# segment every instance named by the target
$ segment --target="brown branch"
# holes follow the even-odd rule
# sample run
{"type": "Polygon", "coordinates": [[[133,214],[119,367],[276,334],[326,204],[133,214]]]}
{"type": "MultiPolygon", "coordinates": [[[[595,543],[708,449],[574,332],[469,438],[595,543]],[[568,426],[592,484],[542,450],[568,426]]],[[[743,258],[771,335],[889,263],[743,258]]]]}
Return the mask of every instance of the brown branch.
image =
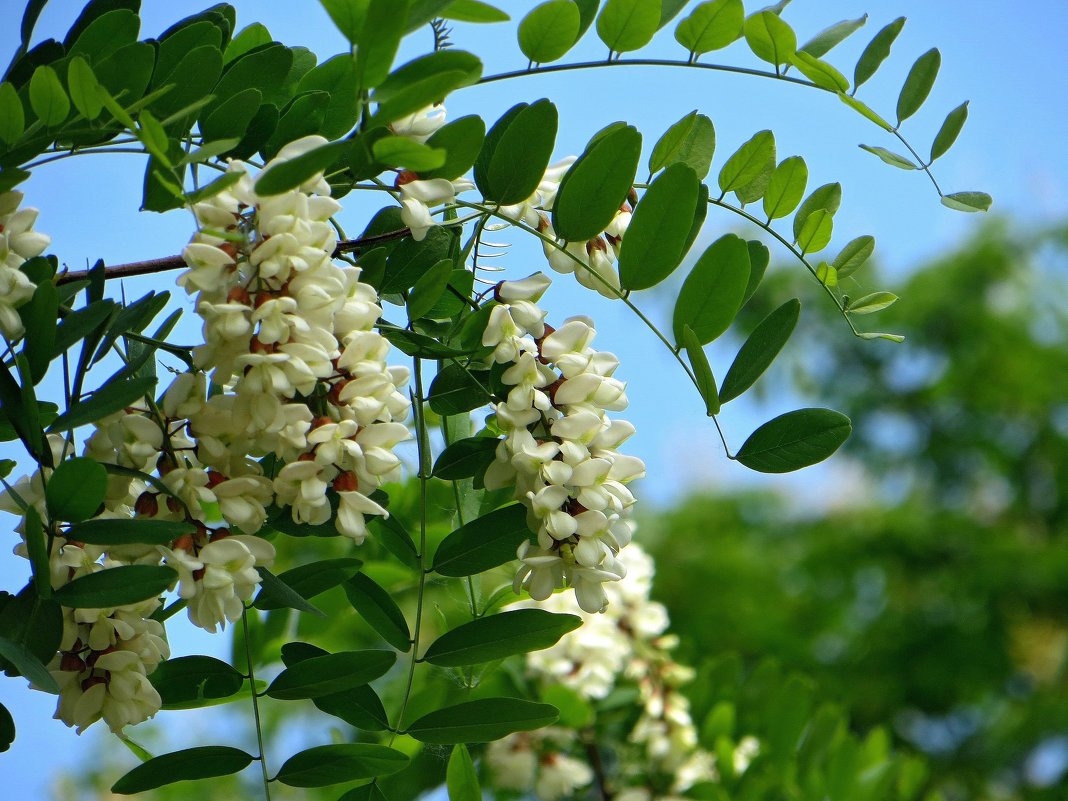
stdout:
{"type": "Polygon", "coordinates": [[[588,762],[594,773],[600,801],[613,801],[614,795],[609,786],[609,782],[596,737],[591,728],[583,733],[583,742],[588,762]]]}
{"type": "MultiPolygon", "coordinates": [[[[106,267],[104,275],[105,280],[152,274],[183,268],[187,266],[181,255],[172,256],[106,267]]],[[[408,228],[361,238],[340,241],[333,253],[333,258],[370,246],[404,237],[411,233],[408,228]]],[[[56,283],[60,285],[89,278],[90,270],[64,272],[58,275],[56,283]]]]}

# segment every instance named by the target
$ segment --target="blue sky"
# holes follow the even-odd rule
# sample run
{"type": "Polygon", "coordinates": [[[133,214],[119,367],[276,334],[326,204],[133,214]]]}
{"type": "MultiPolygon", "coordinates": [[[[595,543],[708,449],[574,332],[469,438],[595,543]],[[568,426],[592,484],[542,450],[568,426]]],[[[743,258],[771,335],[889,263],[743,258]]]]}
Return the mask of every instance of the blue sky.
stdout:
{"type": "MultiPolygon", "coordinates": [[[[1060,0],[1039,0],[1015,7],[993,0],[795,0],[784,15],[804,40],[831,22],[872,12],[868,25],[827,57],[848,76],[865,42],[898,14],[909,18],[890,59],[858,96],[890,117],[898,88],[914,59],[934,45],[942,50],[942,70],[929,101],[902,129],[924,154],[946,112],[970,98],[970,119],[956,145],[935,167],[945,191],[980,189],[994,194],[996,211],[1029,224],[1063,218],[1068,210],[1068,154],[1060,145],[1068,99],[1060,57],[1068,30],[1068,7],[1060,0]]],[[[897,149],[893,138],[849,111],[830,95],[757,78],[701,71],[616,67],[608,69],[529,77],[464,90],[448,102],[450,117],[477,112],[491,122],[513,103],[551,97],[561,110],[556,156],[579,153],[591,134],[608,122],[623,118],[644,132],[647,150],[667,126],[695,107],[714,119],[719,145],[712,176],[729,153],[758,130],[770,128],[776,132],[779,157],[801,154],[810,165],[810,186],[840,179],[845,191],[831,251],[863,232],[876,236],[877,256],[892,278],[966,237],[982,220],[944,209],[924,176],[888,167],[855,146],[860,142],[897,149]]],[[[556,321],[575,313],[591,314],[599,323],[598,345],[620,355],[620,376],[631,381],[629,417],[640,431],[628,446],[650,466],[641,492],[648,503],[669,503],[692,487],[731,484],[752,478],[726,460],[695,394],[650,333],[638,328],[625,308],[596,297],[560,275],[545,303],[556,321]]],[[[191,232],[190,217],[185,213],[138,214],[143,159],[130,156],[90,156],[42,167],[22,188],[29,204],[42,210],[37,227],[53,236],[52,251],[73,270],[101,258],[112,264],[178,253],[191,232]]],[[[15,681],[0,681],[0,700],[13,710],[20,733],[11,751],[0,757],[10,798],[42,798],[54,769],[75,764],[88,752],[90,735],[80,738],[50,718],[55,702],[15,681]]],[[[284,43],[308,45],[324,59],[343,49],[344,43],[314,0],[237,2],[239,26],[259,19],[284,43]]],[[[511,26],[455,25],[454,42],[482,56],[488,74],[524,67],[511,26]]],[[[758,408],[742,399],[722,417],[728,437],[735,448],[760,421],[791,408],[791,399],[782,397],[758,408]]],[[[195,4],[144,0],[142,36],[159,33],[195,4]]],[[[64,0],[47,5],[36,38],[63,35],[82,3],[64,0]]],[[[539,249],[517,242],[504,261],[514,278],[544,268],[539,249]]],[[[28,570],[22,560],[0,554],[0,585],[12,591],[24,583],[28,570]]],[[[355,232],[373,209],[363,196],[346,198],[345,228],[355,232]]],[[[702,60],[759,67],[741,42],[702,60]]],[[[176,654],[223,647],[223,641],[184,634],[175,639],[176,654]]],[[[668,27],[648,49],[649,56],[685,57],[668,27]]],[[[636,299],[658,323],[668,320],[670,307],[656,292],[636,299]]],[[[701,238],[705,244],[735,225],[735,220],[712,211],[701,238]]],[[[127,297],[170,286],[173,275],[127,282],[127,297]]],[[[605,50],[591,32],[567,60],[600,59],[605,50]]],[[[781,485],[802,491],[837,468],[806,470],[781,485]]],[[[736,344],[724,341],[709,348],[714,369],[722,376],[736,344]]],[[[0,28],[0,55],[14,49],[17,25],[0,28]]],[[[404,52],[414,56],[429,45],[427,34],[416,34],[404,52]]],[[[535,3],[505,1],[500,4],[518,19],[535,3]]],[[[773,251],[773,269],[801,269],[773,251]]],[[[826,303],[814,283],[802,304],[826,303]]],[[[19,8],[18,0],[4,0],[4,10],[19,8]]],[[[179,291],[173,303],[192,308],[179,291]]],[[[163,719],[179,724],[178,713],[164,713],[163,719]]],[[[186,339],[197,329],[188,325],[179,338],[186,339]]]]}

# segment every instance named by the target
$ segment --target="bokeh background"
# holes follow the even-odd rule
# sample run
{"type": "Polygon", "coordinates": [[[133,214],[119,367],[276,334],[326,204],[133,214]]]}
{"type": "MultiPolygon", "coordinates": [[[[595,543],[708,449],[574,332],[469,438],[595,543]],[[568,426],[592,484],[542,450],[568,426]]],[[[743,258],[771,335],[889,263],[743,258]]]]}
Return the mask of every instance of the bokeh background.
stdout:
{"type": "MultiPolygon", "coordinates": [[[[944,209],[924,175],[890,168],[855,145],[897,143],[827,95],[757,78],[709,72],[627,67],[528,77],[462,90],[449,103],[450,117],[477,112],[492,121],[513,103],[549,96],[561,109],[557,156],[580,152],[591,133],[616,118],[638,125],[649,147],[673,121],[696,107],[714,119],[721,160],[757,130],[774,129],[780,157],[801,154],[810,165],[810,186],[839,179],[845,192],[831,249],[864,232],[877,237],[876,261],[858,276],[858,289],[891,289],[903,299],[879,318],[878,328],[906,334],[906,344],[854,341],[812,280],[776,250],[768,277],[732,333],[709,349],[713,367],[721,376],[745,333],[769,310],[794,295],[804,304],[798,333],[756,392],[726,408],[721,421],[734,448],[762,421],[800,405],[830,405],[852,416],[856,434],[830,462],[788,477],[761,478],[728,461],[696,395],[650,334],[634,326],[628,312],[560,278],[545,301],[555,319],[586,312],[598,321],[598,346],[618,353],[638,434],[629,444],[650,468],[639,490],[645,512],[639,537],[658,558],[657,596],[667,604],[690,660],[734,652],[749,666],[770,657],[813,678],[823,698],[842,704],[859,732],[883,723],[902,746],[926,755],[946,799],[1068,799],[1068,281],[1068,156],[1061,142],[1068,94],[1062,63],[1068,8],[1061,0],[1012,5],[992,0],[795,0],[784,14],[803,40],[836,20],[871,13],[868,25],[827,57],[846,74],[873,33],[899,14],[909,18],[892,57],[859,95],[877,110],[889,111],[912,60],[934,45],[942,50],[943,68],[930,99],[903,130],[924,152],[947,111],[970,98],[970,119],[955,147],[935,167],[946,191],[984,189],[996,198],[991,215],[964,215],[944,209]]],[[[136,156],[91,156],[44,166],[22,187],[62,262],[78,270],[101,258],[112,264],[177,253],[192,231],[189,215],[137,213],[144,163],[136,156]]],[[[133,759],[111,737],[95,729],[80,738],[51,717],[55,701],[14,681],[1,681],[0,700],[14,712],[19,736],[0,764],[6,798],[97,797],[90,785],[70,780],[89,765],[114,775],[133,759]]],[[[308,45],[323,60],[346,47],[316,1],[237,0],[239,26],[260,20],[284,43],[308,45]]],[[[457,23],[453,42],[482,56],[488,74],[524,67],[511,24],[489,27],[457,23]]],[[[173,712],[157,716],[155,737],[177,748],[185,733],[230,725],[222,718],[173,712]]],[[[228,654],[230,640],[187,629],[178,620],[171,630],[174,652],[228,654]]],[[[144,0],[142,35],[157,34],[198,4],[144,0]]],[[[61,37],[83,4],[56,0],[47,5],[34,38],[61,37]]],[[[513,278],[544,268],[538,248],[516,242],[502,261],[513,278]]],[[[15,49],[21,0],[0,0],[10,24],[0,27],[0,55],[15,49]]],[[[0,586],[15,591],[29,574],[21,559],[2,556],[0,586]]],[[[701,236],[705,245],[738,223],[713,209],[701,236]]],[[[741,42],[704,59],[758,67],[741,42]]],[[[355,231],[376,207],[350,195],[345,218],[355,231]]],[[[171,284],[167,275],[125,282],[127,298],[171,284]]],[[[649,55],[680,56],[669,25],[649,47],[649,55]]],[[[652,292],[641,301],[658,322],[670,318],[669,298],[652,292]]],[[[591,33],[567,60],[600,59],[604,49],[591,33]]],[[[517,20],[535,3],[505,0],[499,4],[517,20]]],[[[416,35],[408,46],[412,56],[430,43],[416,35]]],[[[181,291],[172,304],[192,310],[181,291]]]]}

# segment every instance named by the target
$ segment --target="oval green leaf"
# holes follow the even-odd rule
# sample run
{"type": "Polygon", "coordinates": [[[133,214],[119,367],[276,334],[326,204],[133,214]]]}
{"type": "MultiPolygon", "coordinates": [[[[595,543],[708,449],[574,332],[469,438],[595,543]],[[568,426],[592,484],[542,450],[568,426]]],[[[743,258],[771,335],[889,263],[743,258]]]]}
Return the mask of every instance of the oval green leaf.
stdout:
{"type": "Polygon", "coordinates": [[[188,656],[164,660],[148,678],[160,695],[163,709],[189,709],[207,705],[219,699],[228,698],[240,690],[245,680],[243,675],[229,664],[218,659],[206,656],[188,656]]]}
{"type": "Polygon", "coordinates": [[[554,147],[558,123],[558,113],[554,104],[546,99],[541,99],[516,113],[496,140],[487,167],[485,185],[479,186],[488,200],[508,205],[524,201],[532,195],[542,180],[554,147]]]}
{"type": "Polygon", "coordinates": [[[47,65],[40,65],[35,70],[29,84],[29,96],[31,107],[36,115],[46,127],[53,127],[57,126],[65,121],[70,111],[70,102],[54,69],[47,65]]]}
{"type": "Polygon", "coordinates": [[[955,142],[964,125],[968,115],[968,101],[965,102],[950,112],[947,116],[935,137],[931,148],[930,161],[932,162],[946,153],[955,142]]]}
{"type": "Polygon", "coordinates": [[[750,436],[738,451],[735,458],[744,465],[759,472],[770,473],[781,473],[790,472],[822,461],[834,453],[849,436],[851,429],[849,418],[838,412],[823,408],[807,408],[790,412],[775,418],[761,426],[750,436]]]}
{"type": "Polygon", "coordinates": [[[796,35],[790,26],[777,14],[769,10],[764,10],[755,13],[746,18],[743,29],[745,38],[754,54],[759,58],[778,67],[789,63],[792,55],[796,52],[797,46],[796,35]]]}
{"type": "Polygon", "coordinates": [[[697,55],[726,47],[742,35],[745,14],[742,0],[706,0],[695,7],[691,14],[679,23],[675,32],[675,39],[689,51],[697,55]]]}
{"type": "Polygon", "coordinates": [[[620,248],[618,266],[621,284],[625,289],[636,290],[647,289],[666,279],[679,265],[683,259],[698,200],[700,182],[694,171],[685,164],[676,163],[671,165],[653,181],[636,206],[620,248]]]}
{"type": "Polygon", "coordinates": [[[864,49],[854,69],[854,84],[857,88],[871,78],[889,55],[894,42],[901,31],[906,20],[904,17],[899,17],[880,30],[864,49]]]}
{"type": "Polygon", "coordinates": [[[342,743],[315,747],[299,752],[285,761],[274,780],[293,787],[322,787],[344,782],[392,774],[407,766],[409,759],[404,753],[382,745],[366,743],[342,743]]]}
{"type": "Polygon", "coordinates": [[[674,310],[673,327],[677,341],[681,341],[683,326],[688,325],[702,345],[712,341],[726,331],[740,309],[751,271],[749,252],[746,242],[733,234],[728,234],[714,242],[701,256],[683,285],[674,310]]]}
{"type": "Polygon", "coordinates": [[[183,750],[155,757],[139,765],[119,779],[111,788],[112,792],[124,795],[133,795],[184,780],[201,779],[229,775],[240,772],[254,760],[251,755],[239,749],[223,746],[203,746],[183,750]]]}
{"type": "Polygon", "coordinates": [[[795,209],[803,197],[808,178],[808,167],[799,155],[782,160],[775,169],[771,176],[763,197],[763,207],[769,221],[786,216],[795,209]]]}
{"type": "Polygon", "coordinates": [[[467,747],[463,744],[457,744],[453,749],[448,762],[446,772],[446,785],[449,801],[482,801],[482,792],[479,784],[477,772],[467,747]]]}
{"type": "Polygon", "coordinates": [[[824,184],[814,190],[801,205],[794,217],[793,224],[793,232],[795,239],[799,238],[806,222],[813,213],[820,210],[827,210],[832,216],[840,207],[842,192],[840,183],[824,184]]]}
{"type": "Polygon", "coordinates": [[[718,183],[722,194],[748,185],[760,176],[768,167],[769,163],[773,166],[775,157],[775,143],[774,134],[768,129],[759,132],[741,146],[725,163],[718,176],[718,183]]]}
{"type": "Polygon", "coordinates": [[[396,655],[393,651],[377,650],[341,652],[315,657],[298,663],[280,673],[267,689],[266,694],[274,699],[285,700],[315,698],[345,691],[367,683],[385,674],[396,661],[396,655]]]}
{"type": "Polygon", "coordinates": [[[800,302],[796,299],[791,299],[776,309],[760,322],[746,340],[733,361],[724,379],[719,396],[721,402],[725,403],[742,394],[766,371],[790,337],[799,318],[800,302]]]}
{"type": "Polygon", "coordinates": [[[473,165],[485,138],[486,130],[484,121],[476,115],[468,115],[457,119],[439,128],[426,142],[428,146],[440,150],[444,150],[446,154],[444,164],[438,168],[421,173],[421,177],[425,179],[441,178],[452,180],[465,174],[473,165]]]}
{"type": "Polygon", "coordinates": [[[526,510],[521,504],[512,504],[495,510],[464,525],[446,537],[438,547],[434,555],[433,568],[440,575],[454,577],[474,575],[504,564],[516,558],[516,550],[520,544],[532,536],[526,522],[526,510]]]}
{"type": "Polygon", "coordinates": [[[596,22],[597,34],[608,47],[611,52],[625,52],[637,50],[649,43],[660,26],[661,12],[661,3],[657,0],[607,0],[596,22]]]}
{"type": "Polygon", "coordinates": [[[65,607],[104,609],[135,603],[159,596],[178,579],[178,574],[171,567],[150,565],[121,565],[79,577],[55,591],[54,599],[65,607]]]}
{"type": "Polygon", "coordinates": [[[442,635],[430,645],[422,658],[429,663],[445,667],[456,667],[476,664],[551,647],[565,634],[579,627],[583,621],[577,615],[555,614],[541,609],[524,609],[505,612],[477,619],[462,625],[442,635]]]}
{"type": "Polygon", "coordinates": [[[97,461],[87,457],[72,457],[59,464],[48,481],[46,488],[46,500],[50,515],[53,519],[74,522],[79,522],[94,516],[103,502],[107,487],[108,479],[106,471],[97,461]]]}
{"type": "Polygon", "coordinates": [[[847,277],[855,272],[868,260],[874,251],[875,241],[871,235],[863,235],[850,241],[835,258],[832,263],[839,279],[847,277]]]}
{"type": "Polygon", "coordinates": [[[434,463],[433,476],[445,480],[455,481],[475,477],[484,471],[494,460],[499,440],[491,437],[471,437],[449,444],[434,463]]]}
{"type": "Polygon", "coordinates": [[[100,519],[86,520],[71,526],[67,534],[67,539],[97,545],[125,545],[134,544],[169,545],[180,536],[195,531],[195,525],[184,521],[170,521],[140,518],[122,518],[118,519],[100,519]]]}
{"type": "Polygon", "coordinates": [[[358,573],[344,584],[344,590],[351,605],[385,641],[402,652],[408,651],[413,643],[405,617],[390,594],[372,579],[362,573],[358,573]]]}
{"type": "Polygon", "coordinates": [[[405,733],[424,743],[447,744],[482,742],[496,740],[515,732],[533,730],[550,724],[557,720],[560,712],[551,705],[510,698],[486,698],[446,707],[425,715],[414,722],[405,733]]]}
{"type": "Polygon", "coordinates": [[[918,58],[911,68],[899,95],[896,111],[899,124],[917,112],[928,96],[933,86],[939,70],[941,61],[940,53],[937,48],[933,48],[918,58]]]}
{"type": "Polygon", "coordinates": [[[652,175],[670,164],[681,163],[691,167],[701,180],[708,174],[715,149],[716,139],[714,127],[710,119],[694,110],[671,126],[657,142],[649,158],[649,170],[652,175]]]}
{"type": "Polygon", "coordinates": [[[547,63],[557,60],[567,53],[576,42],[578,38],[581,20],[578,6],[570,0],[550,0],[537,6],[526,15],[520,23],[518,29],[518,41],[521,52],[533,63],[547,63]]]}
{"type": "Polygon", "coordinates": [[[721,403],[714,375],[706,355],[700,342],[689,325],[684,324],[680,343],[686,351],[696,382],[698,390],[704,400],[708,416],[713,416],[719,413],[721,403]]]}
{"type": "Polygon", "coordinates": [[[941,202],[944,206],[955,210],[967,212],[983,212],[988,211],[992,204],[992,197],[984,192],[966,191],[948,194],[942,197],[941,202]]]}

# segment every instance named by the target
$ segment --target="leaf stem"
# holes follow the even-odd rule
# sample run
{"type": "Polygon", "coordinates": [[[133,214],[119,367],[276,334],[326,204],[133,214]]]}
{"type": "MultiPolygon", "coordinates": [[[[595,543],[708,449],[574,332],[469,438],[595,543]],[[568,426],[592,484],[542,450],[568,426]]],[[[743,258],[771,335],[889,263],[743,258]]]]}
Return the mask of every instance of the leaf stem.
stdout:
{"type": "Polygon", "coordinates": [[[940,197],[945,196],[930,169],[930,163],[926,163],[914,148],[901,134],[896,127],[892,132],[897,139],[902,143],[915,158],[922,170],[926,173],[940,197]]]}
{"type": "Polygon", "coordinates": [[[269,785],[270,779],[265,754],[261,720],[254,668],[254,661],[251,651],[249,629],[247,619],[248,608],[246,605],[242,612],[242,622],[244,637],[244,643],[254,714],[257,741],[259,752],[256,759],[260,762],[264,792],[266,801],[271,801],[269,785]]]}

